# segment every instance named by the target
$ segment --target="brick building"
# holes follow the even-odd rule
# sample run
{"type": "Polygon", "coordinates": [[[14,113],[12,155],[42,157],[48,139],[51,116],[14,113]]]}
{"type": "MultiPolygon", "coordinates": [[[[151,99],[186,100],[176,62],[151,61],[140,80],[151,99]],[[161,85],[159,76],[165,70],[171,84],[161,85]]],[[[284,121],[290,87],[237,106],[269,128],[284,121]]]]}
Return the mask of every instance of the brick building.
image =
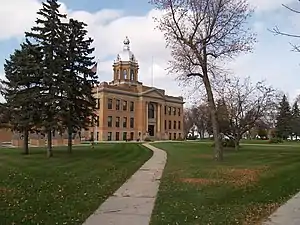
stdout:
{"type": "Polygon", "coordinates": [[[104,82],[95,88],[95,93],[97,101],[97,116],[95,126],[90,128],[84,136],[87,140],[94,136],[94,141],[113,140],[123,140],[127,139],[134,140],[142,140],[147,137],[158,140],[165,139],[177,139],[183,136],[183,98],[166,95],[164,90],[153,87],[144,86],[138,79],[138,75],[139,66],[134,54],[130,49],[130,40],[126,37],[124,44],[123,50],[118,54],[116,59],[113,64],[113,79],[110,83],[104,82]]]}

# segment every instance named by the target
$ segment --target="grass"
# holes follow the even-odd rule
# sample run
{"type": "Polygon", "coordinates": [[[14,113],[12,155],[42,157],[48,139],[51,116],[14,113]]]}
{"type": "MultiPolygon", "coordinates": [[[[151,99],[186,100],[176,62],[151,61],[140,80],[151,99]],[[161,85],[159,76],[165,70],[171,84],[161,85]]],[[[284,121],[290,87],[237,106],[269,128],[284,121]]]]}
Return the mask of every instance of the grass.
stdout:
{"type": "Polygon", "coordinates": [[[32,149],[31,155],[27,156],[21,155],[19,149],[0,149],[0,224],[6,225],[7,224],[25,225],[30,224],[49,225],[62,224],[82,224],[87,217],[92,213],[130,177],[152,154],[149,150],[138,144],[98,144],[93,151],[90,147],[74,147],[74,151],[72,155],[68,155],[65,148],[60,148],[54,149],[54,158],[48,159],[45,156],[45,150],[39,149],[32,149]]]}
{"type": "Polygon", "coordinates": [[[300,148],[272,145],[259,146],[255,145],[244,145],[238,153],[232,150],[226,150],[224,162],[215,162],[212,158],[212,149],[210,144],[195,142],[185,143],[156,143],[155,146],[166,150],[168,154],[168,159],[150,225],[181,224],[195,225],[210,224],[216,225],[221,224],[259,224],[262,219],[266,218],[277,208],[300,190],[300,148]]]}

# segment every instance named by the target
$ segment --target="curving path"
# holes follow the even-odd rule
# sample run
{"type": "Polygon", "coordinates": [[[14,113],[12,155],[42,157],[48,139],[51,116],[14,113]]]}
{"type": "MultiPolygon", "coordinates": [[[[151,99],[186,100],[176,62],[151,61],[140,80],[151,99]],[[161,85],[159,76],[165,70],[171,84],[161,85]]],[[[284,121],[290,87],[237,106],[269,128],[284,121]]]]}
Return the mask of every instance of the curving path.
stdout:
{"type": "Polygon", "coordinates": [[[160,181],[166,162],[167,156],[166,152],[151,145],[147,144],[142,144],[146,147],[153,151],[153,156],[129,179],[110,197],[86,220],[83,225],[149,225],[153,208],[159,187],[160,181]]]}

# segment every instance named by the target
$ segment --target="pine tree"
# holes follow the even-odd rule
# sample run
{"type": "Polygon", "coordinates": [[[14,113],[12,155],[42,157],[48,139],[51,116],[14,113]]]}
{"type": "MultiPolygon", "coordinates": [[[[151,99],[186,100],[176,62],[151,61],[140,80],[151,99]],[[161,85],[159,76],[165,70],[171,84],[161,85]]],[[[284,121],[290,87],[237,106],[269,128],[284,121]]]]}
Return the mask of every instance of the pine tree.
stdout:
{"type": "Polygon", "coordinates": [[[293,134],[296,138],[297,139],[300,134],[300,112],[297,101],[295,101],[292,108],[292,132],[293,134]]]}
{"type": "Polygon", "coordinates": [[[14,52],[6,62],[4,66],[6,80],[2,80],[2,89],[1,91],[6,101],[6,103],[2,105],[2,112],[11,129],[18,132],[23,133],[24,141],[24,154],[29,154],[28,142],[29,138],[29,132],[36,131],[40,123],[40,115],[39,113],[40,103],[39,99],[40,85],[39,62],[41,59],[40,55],[35,46],[26,43],[21,45],[21,49],[14,52]]]}
{"type": "Polygon", "coordinates": [[[83,128],[87,128],[91,123],[90,118],[94,118],[94,113],[96,105],[96,100],[93,95],[93,88],[97,81],[97,75],[89,68],[94,64],[92,54],[95,49],[90,47],[93,41],[92,39],[87,37],[87,31],[84,27],[88,26],[85,23],[70,19],[68,24],[65,24],[64,28],[66,39],[65,48],[61,49],[62,57],[66,59],[63,71],[64,75],[62,78],[61,82],[63,86],[61,95],[60,106],[60,117],[62,120],[62,125],[67,129],[68,135],[68,149],[70,153],[72,150],[72,135],[78,133],[83,128]]]}
{"type": "Polygon", "coordinates": [[[291,126],[292,118],[290,106],[286,96],[285,94],[279,104],[279,112],[277,117],[276,130],[277,136],[281,138],[286,139],[290,136],[292,130],[291,126]]]}
{"type": "Polygon", "coordinates": [[[26,32],[26,36],[30,41],[38,46],[40,51],[42,54],[42,60],[39,65],[42,78],[40,98],[43,103],[41,108],[42,124],[44,130],[47,135],[48,141],[47,153],[48,157],[52,157],[52,132],[59,127],[58,119],[59,106],[58,108],[59,97],[61,90],[61,85],[60,81],[62,76],[62,67],[65,59],[61,58],[60,52],[63,47],[64,41],[62,19],[66,18],[66,16],[59,13],[60,6],[57,0],[48,0],[42,4],[42,8],[38,12],[38,17],[36,21],[36,26],[32,27],[31,32],[26,32]]]}

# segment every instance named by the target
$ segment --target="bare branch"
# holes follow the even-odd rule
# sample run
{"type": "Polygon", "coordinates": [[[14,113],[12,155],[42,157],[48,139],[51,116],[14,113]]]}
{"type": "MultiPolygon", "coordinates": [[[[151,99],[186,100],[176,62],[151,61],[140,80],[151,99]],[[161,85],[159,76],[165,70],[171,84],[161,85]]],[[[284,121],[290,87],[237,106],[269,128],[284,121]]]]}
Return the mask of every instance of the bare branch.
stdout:
{"type": "Polygon", "coordinates": [[[284,4],[282,4],[282,6],[291,11],[295,13],[300,13],[300,11],[299,11],[288,6],[284,4]]]}

